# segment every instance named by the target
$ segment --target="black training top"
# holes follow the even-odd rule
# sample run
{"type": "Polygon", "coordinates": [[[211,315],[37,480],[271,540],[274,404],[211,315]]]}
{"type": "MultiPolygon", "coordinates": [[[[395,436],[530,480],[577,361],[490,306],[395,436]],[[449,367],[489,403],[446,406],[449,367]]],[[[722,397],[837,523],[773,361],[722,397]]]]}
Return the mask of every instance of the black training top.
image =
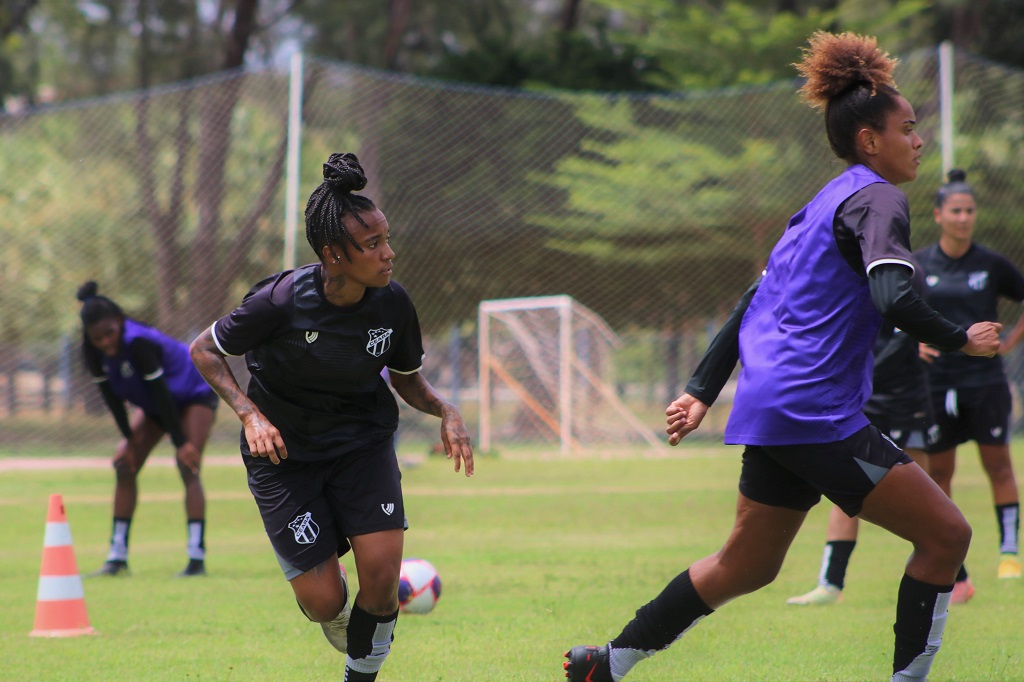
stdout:
{"type": "MultiPolygon", "coordinates": [[[[978,244],[973,244],[962,257],[954,259],[945,254],[937,243],[914,253],[925,275],[926,288],[923,295],[928,303],[946,317],[966,328],[977,322],[997,320],[997,303],[1000,296],[1019,302],[1024,301],[1024,275],[1005,257],[978,244]]],[[[950,388],[977,387],[1003,383],[1005,379],[1001,357],[997,355],[992,358],[968,356],[959,351],[943,353],[931,363],[929,373],[932,391],[944,391],[950,388]]]]}
{"type": "MultiPolygon", "coordinates": [[[[412,301],[404,288],[395,281],[383,288],[368,288],[361,302],[345,308],[328,303],[324,295],[319,262],[271,276],[254,286],[237,309],[214,323],[211,333],[220,351],[227,355],[244,355],[251,375],[247,394],[282,435],[290,458],[302,461],[333,459],[364,444],[392,436],[398,424],[398,406],[380,371],[384,369],[401,374],[412,374],[421,368],[423,353],[420,327],[412,301]]],[[[243,453],[249,454],[243,431],[241,442],[243,453]]]]}

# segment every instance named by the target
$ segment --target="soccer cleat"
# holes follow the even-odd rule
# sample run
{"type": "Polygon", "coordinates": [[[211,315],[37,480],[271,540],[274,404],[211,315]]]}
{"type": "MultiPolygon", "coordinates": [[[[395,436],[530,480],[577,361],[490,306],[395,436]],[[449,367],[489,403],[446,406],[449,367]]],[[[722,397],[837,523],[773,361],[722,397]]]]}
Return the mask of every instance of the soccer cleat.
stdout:
{"type": "Polygon", "coordinates": [[[571,682],[613,682],[610,666],[609,650],[607,646],[600,647],[594,646],[581,645],[572,647],[564,656],[569,660],[563,664],[566,678],[571,682]]]}
{"type": "Polygon", "coordinates": [[[1016,579],[1021,578],[1022,574],[1021,563],[1017,555],[1009,554],[1002,554],[998,569],[998,577],[1001,579],[1016,579]]]}
{"type": "Polygon", "coordinates": [[[127,562],[123,560],[107,560],[100,569],[86,575],[87,578],[106,576],[126,576],[130,575],[127,562]]]}
{"type": "Polygon", "coordinates": [[[952,591],[949,604],[961,604],[965,603],[971,599],[975,593],[975,589],[969,579],[955,582],[952,591]]]}
{"type": "Polygon", "coordinates": [[[333,647],[341,653],[347,653],[347,629],[351,615],[351,607],[349,601],[349,589],[347,580],[347,576],[344,566],[340,566],[341,570],[341,577],[345,592],[345,600],[344,605],[341,611],[335,619],[329,622],[320,623],[325,636],[333,647]]]}
{"type": "Polygon", "coordinates": [[[188,564],[183,570],[176,574],[177,577],[185,577],[204,576],[206,575],[205,564],[203,560],[199,559],[190,559],[188,564]]]}
{"type": "Polygon", "coordinates": [[[797,605],[801,606],[814,605],[826,605],[838,602],[842,602],[842,591],[838,588],[832,585],[819,585],[812,590],[805,594],[788,599],[786,603],[790,605],[797,605]]]}

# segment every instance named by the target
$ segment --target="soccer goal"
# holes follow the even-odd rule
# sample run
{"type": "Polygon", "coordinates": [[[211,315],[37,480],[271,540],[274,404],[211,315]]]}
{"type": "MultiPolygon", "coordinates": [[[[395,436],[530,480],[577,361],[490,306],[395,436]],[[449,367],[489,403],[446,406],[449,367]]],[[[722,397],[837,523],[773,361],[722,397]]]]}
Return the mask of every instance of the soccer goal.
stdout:
{"type": "Polygon", "coordinates": [[[613,377],[613,352],[619,344],[618,338],[600,316],[566,295],[482,301],[479,307],[479,360],[480,446],[486,452],[494,443],[559,443],[563,454],[594,447],[638,442],[656,446],[661,445],[652,431],[636,417],[617,395],[613,377]]]}

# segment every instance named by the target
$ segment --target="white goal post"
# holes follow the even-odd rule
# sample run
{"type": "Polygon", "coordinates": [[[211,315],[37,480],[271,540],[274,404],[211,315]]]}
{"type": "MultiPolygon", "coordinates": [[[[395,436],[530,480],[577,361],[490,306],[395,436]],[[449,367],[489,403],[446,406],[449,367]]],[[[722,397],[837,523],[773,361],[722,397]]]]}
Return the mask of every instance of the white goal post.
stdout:
{"type": "Polygon", "coordinates": [[[600,316],[566,295],[481,301],[479,308],[479,374],[480,446],[486,453],[495,441],[516,442],[556,441],[560,443],[561,453],[568,454],[591,445],[643,441],[655,447],[661,444],[652,431],[637,418],[616,394],[611,376],[613,351],[619,344],[618,338],[600,316]]]}

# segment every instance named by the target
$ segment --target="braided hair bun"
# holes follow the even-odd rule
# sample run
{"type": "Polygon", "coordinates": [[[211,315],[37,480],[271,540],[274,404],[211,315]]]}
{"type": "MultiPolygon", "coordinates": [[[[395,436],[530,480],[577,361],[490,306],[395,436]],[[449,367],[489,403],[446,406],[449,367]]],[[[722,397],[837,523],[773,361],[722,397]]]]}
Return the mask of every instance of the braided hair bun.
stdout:
{"type": "Polygon", "coordinates": [[[809,47],[804,49],[803,60],[795,65],[799,74],[807,80],[800,90],[803,99],[814,108],[822,108],[831,100],[858,85],[869,85],[872,96],[880,86],[896,87],[892,74],[899,61],[880,49],[874,37],[862,36],[847,32],[838,35],[818,30],[809,39],[809,47]]]}
{"type": "Polygon", "coordinates": [[[76,299],[83,302],[98,295],[98,284],[94,281],[88,281],[80,286],[76,294],[76,299]]]}
{"type": "Polygon", "coordinates": [[[323,164],[323,173],[324,183],[336,190],[346,193],[356,192],[366,187],[367,179],[356,155],[352,153],[332,153],[327,162],[323,164]]]}

